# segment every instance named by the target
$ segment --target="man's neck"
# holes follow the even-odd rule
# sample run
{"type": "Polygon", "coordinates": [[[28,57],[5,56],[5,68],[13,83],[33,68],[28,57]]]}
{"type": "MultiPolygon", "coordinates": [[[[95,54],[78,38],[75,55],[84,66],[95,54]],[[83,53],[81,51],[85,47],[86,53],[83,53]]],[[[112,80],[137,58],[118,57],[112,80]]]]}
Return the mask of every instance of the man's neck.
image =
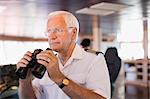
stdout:
{"type": "Polygon", "coordinates": [[[58,54],[60,60],[63,65],[66,63],[71,56],[75,47],[75,43],[74,43],[70,45],[67,50],[63,51],[63,52],[58,54]]]}

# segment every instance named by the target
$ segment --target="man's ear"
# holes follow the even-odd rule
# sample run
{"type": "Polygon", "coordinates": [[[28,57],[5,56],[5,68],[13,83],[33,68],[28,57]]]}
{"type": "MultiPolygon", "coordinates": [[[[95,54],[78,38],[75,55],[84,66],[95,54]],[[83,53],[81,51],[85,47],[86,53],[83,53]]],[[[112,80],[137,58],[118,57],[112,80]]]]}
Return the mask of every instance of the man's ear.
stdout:
{"type": "Polygon", "coordinates": [[[75,40],[76,40],[77,30],[77,28],[75,26],[72,30],[72,39],[75,40]]]}

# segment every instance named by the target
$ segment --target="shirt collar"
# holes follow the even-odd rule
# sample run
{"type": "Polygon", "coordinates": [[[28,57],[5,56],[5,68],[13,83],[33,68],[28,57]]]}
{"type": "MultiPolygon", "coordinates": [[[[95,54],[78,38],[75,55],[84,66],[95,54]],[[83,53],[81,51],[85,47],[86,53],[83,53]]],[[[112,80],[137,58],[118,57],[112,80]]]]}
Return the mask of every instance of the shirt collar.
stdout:
{"type": "Polygon", "coordinates": [[[76,44],[72,54],[71,57],[73,59],[82,59],[83,55],[83,50],[84,52],[83,48],[82,48],[77,44],[76,44]]]}
{"type": "Polygon", "coordinates": [[[76,60],[84,58],[83,57],[83,55],[84,49],[83,49],[77,44],[76,44],[71,56],[68,60],[64,66],[62,65],[60,60],[58,58],[59,63],[59,67],[61,71],[62,71],[65,67],[70,66],[68,65],[72,63],[74,59],[78,59],[76,60]]]}

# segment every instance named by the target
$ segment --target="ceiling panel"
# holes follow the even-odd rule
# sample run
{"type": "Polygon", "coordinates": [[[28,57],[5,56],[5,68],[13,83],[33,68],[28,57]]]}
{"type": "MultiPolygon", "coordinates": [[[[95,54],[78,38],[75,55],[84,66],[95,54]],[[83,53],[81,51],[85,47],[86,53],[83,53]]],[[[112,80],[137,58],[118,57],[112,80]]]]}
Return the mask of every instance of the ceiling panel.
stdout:
{"type": "MultiPolygon", "coordinates": [[[[34,20],[40,19],[45,21],[48,14],[48,13],[57,10],[67,10],[75,14],[78,18],[79,19],[81,28],[80,31],[82,34],[89,35],[92,33],[92,15],[88,15],[76,14],[75,12],[80,9],[91,6],[98,3],[103,2],[111,3],[124,4],[129,5],[130,7],[120,12],[116,12],[115,14],[111,14],[107,16],[98,16],[100,25],[104,33],[117,33],[117,32],[120,28],[120,21],[125,20],[133,20],[142,19],[143,17],[147,17],[147,19],[150,15],[150,0],[0,0],[0,6],[6,6],[7,8],[1,13],[0,14],[1,25],[6,25],[8,19],[12,17],[16,17],[22,21],[19,24],[26,27],[24,28],[19,28],[20,30],[18,31],[23,32],[29,31],[25,29],[32,25],[30,24],[29,26],[25,26],[28,23],[26,20],[32,20],[31,23],[34,20]]],[[[28,35],[22,35],[22,33],[17,33],[14,35],[25,36],[30,36],[30,32],[28,35]]],[[[8,35],[7,34],[6,29],[6,27],[2,34],[8,35]]],[[[14,21],[14,24],[18,24],[18,22],[19,21],[14,21]]],[[[8,33],[9,35],[12,33],[8,33]]]]}

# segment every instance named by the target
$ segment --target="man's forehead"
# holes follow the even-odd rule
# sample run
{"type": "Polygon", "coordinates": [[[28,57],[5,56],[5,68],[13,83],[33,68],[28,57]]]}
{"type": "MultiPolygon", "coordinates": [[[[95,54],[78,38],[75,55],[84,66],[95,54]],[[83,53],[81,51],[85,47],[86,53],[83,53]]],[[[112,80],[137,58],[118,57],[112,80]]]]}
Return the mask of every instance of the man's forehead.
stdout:
{"type": "Polygon", "coordinates": [[[49,17],[48,24],[49,25],[57,25],[55,24],[60,25],[66,25],[66,23],[63,16],[54,16],[50,18],[49,17]]]}
{"type": "Polygon", "coordinates": [[[48,18],[48,21],[57,20],[64,20],[64,17],[61,15],[54,15],[56,16],[52,16],[48,18]]]}

